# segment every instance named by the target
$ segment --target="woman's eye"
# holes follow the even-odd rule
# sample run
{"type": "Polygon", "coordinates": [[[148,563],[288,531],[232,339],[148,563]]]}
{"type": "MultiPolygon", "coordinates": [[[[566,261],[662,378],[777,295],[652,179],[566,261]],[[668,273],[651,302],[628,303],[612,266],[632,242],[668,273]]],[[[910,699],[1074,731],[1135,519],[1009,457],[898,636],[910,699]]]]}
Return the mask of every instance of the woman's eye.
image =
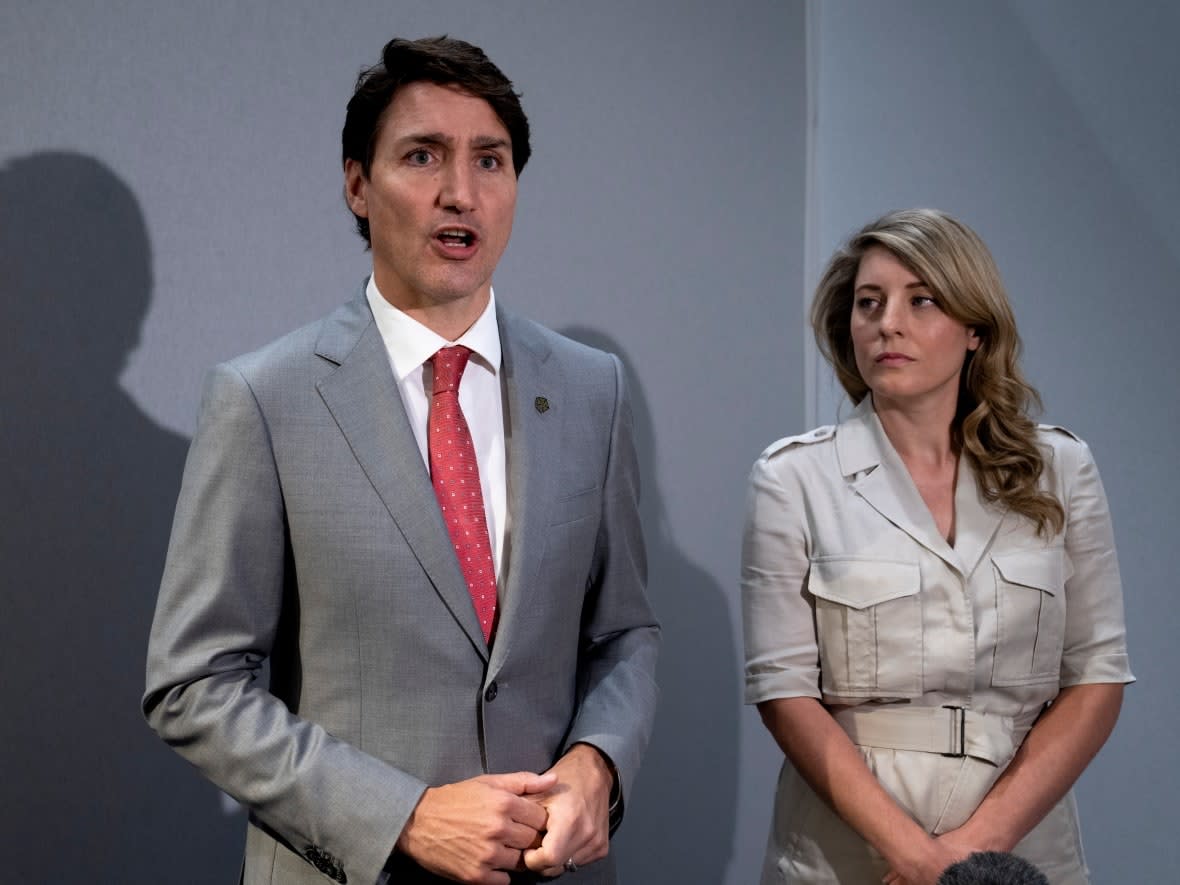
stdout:
{"type": "Polygon", "coordinates": [[[878,304],[877,299],[869,297],[863,297],[856,299],[856,306],[859,310],[866,311],[872,310],[878,304]]]}
{"type": "Polygon", "coordinates": [[[914,295],[911,302],[916,307],[937,306],[937,302],[932,296],[926,295],[914,295]]]}

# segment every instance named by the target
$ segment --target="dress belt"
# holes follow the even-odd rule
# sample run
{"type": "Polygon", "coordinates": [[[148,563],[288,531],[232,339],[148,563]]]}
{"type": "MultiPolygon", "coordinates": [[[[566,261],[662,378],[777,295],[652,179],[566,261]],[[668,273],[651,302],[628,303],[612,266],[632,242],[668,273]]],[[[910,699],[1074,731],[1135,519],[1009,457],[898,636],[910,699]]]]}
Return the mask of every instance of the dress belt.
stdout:
{"type": "Polygon", "coordinates": [[[934,753],[957,757],[968,756],[988,761],[996,765],[1005,765],[1013,756],[1017,747],[1013,718],[982,713],[955,706],[932,707],[924,706],[860,705],[839,710],[833,716],[855,744],[863,746],[934,753]]]}

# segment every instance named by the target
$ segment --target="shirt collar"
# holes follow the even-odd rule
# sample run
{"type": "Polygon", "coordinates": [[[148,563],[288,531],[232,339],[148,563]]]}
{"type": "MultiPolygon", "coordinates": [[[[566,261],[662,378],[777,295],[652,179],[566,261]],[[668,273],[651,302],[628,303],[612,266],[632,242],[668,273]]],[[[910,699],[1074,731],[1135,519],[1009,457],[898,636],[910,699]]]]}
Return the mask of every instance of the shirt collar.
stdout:
{"type": "Polygon", "coordinates": [[[458,340],[452,343],[389,303],[381,294],[371,275],[366,288],[366,297],[389,356],[394,373],[399,383],[430,359],[440,348],[453,344],[460,344],[469,348],[482,364],[495,375],[499,372],[502,356],[498,325],[496,320],[495,295],[491,292],[487,306],[478,318],[458,340]]]}
{"type": "Polygon", "coordinates": [[[844,476],[851,476],[874,467],[882,462],[884,452],[891,447],[873,407],[871,394],[864,397],[848,418],[839,425],[836,436],[836,449],[841,471],[844,476]]]}

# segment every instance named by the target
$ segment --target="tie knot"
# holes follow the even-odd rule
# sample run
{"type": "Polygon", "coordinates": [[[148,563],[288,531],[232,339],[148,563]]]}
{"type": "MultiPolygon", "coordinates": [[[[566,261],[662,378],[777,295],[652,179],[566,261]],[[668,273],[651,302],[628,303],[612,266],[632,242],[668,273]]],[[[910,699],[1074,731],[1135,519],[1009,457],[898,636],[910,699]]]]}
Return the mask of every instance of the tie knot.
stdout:
{"type": "Polygon", "coordinates": [[[455,345],[442,348],[431,357],[434,372],[432,396],[445,392],[457,392],[461,378],[471,353],[470,349],[461,345],[455,345]]]}

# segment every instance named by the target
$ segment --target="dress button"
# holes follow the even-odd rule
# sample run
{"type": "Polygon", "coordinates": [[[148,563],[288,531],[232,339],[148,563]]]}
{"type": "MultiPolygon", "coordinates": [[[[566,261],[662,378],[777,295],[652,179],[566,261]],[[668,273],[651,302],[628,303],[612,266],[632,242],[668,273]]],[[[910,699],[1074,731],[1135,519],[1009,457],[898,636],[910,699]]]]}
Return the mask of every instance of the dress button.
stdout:
{"type": "Polygon", "coordinates": [[[498,694],[498,688],[497,684],[494,680],[487,688],[484,696],[486,701],[490,703],[495,700],[498,694]]]}

